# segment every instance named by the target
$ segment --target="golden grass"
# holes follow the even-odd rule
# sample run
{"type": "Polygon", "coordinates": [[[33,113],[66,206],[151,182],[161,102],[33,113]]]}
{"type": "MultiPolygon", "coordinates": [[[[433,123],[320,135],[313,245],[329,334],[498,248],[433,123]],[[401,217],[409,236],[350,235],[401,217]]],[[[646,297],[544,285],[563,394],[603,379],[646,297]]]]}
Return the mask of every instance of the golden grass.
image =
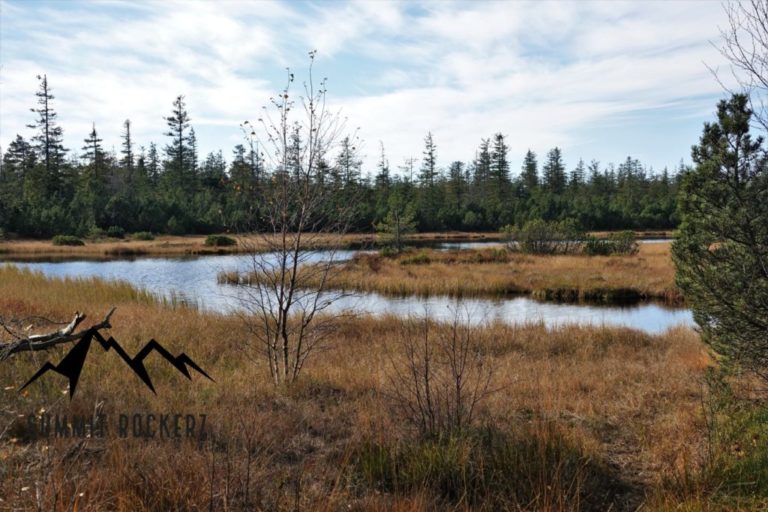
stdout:
{"type": "MultiPolygon", "coordinates": [[[[63,377],[50,373],[21,394],[15,391],[46,360],[58,362],[67,349],[61,347],[46,353],[21,353],[0,364],[0,430],[11,427],[0,439],[0,508],[19,510],[71,510],[90,511],[207,510],[211,502],[214,510],[396,510],[440,510],[448,506],[426,490],[392,495],[363,487],[354,476],[354,453],[365,441],[392,442],[410,435],[387,395],[388,354],[397,349],[398,319],[362,317],[347,321],[325,350],[314,355],[300,381],[287,391],[272,388],[263,362],[249,360],[248,335],[237,318],[164,306],[125,285],[89,280],[54,280],[13,268],[0,268],[0,315],[4,318],[43,315],[67,321],[76,308],[98,321],[109,306],[116,305],[111,334],[133,355],[153,336],[174,353],[184,351],[214,377],[215,384],[195,375],[191,383],[152,356],[147,363],[158,393],[153,396],[115,356],[93,347],[73,402],[61,393],[66,387],[63,377]],[[93,411],[100,403],[105,412],[205,413],[216,439],[205,442],[106,438],[81,441],[73,439],[27,442],[18,415],[41,410],[64,413],[93,411]]],[[[553,430],[592,457],[605,461],[613,473],[633,488],[625,503],[637,505],[659,485],[661,477],[698,464],[702,439],[700,408],[703,372],[711,362],[696,333],[684,327],[653,336],[626,329],[582,327],[547,328],[542,325],[509,326],[495,323],[478,332],[496,368],[494,386],[502,389],[483,404],[480,420],[499,429],[544,436],[553,430]]],[[[588,504],[564,504],[540,506],[539,510],[588,510],[588,504]]]]}
{"type": "Polygon", "coordinates": [[[393,259],[362,255],[353,260],[332,276],[330,286],[337,288],[381,293],[391,295],[432,295],[441,294],[455,296],[530,294],[537,298],[563,300],[594,300],[610,302],[625,299],[661,299],[672,303],[681,302],[682,297],[674,282],[674,269],[670,255],[670,243],[641,244],[639,253],[631,256],[600,256],[566,255],[545,256],[508,253],[498,249],[442,252],[424,249],[415,253],[407,253],[393,259]]]}
{"type": "MultiPolygon", "coordinates": [[[[242,246],[218,247],[209,247],[204,245],[206,235],[158,236],[155,240],[105,239],[94,241],[85,240],[84,246],[54,246],[50,240],[36,240],[28,239],[0,241],[0,256],[32,258],[51,257],[80,257],[103,258],[107,257],[151,255],[166,256],[194,254],[221,254],[243,252],[242,246]]],[[[405,236],[406,240],[417,242],[429,242],[459,240],[488,241],[500,241],[500,233],[444,231],[440,232],[418,233],[405,236]]],[[[341,237],[344,244],[374,244],[378,238],[372,233],[351,233],[341,237]]],[[[653,232],[649,231],[638,234],[644,238],[666,237],[670,232],[653,232]]],[[[258,248],[259,242],[258,237],[244,236],[239,238],[258,248]]],[[[599,236],[607,236],[607,232],[599,232],[599,236]]],[[[339,239],[334,237],[334,243],[339,239]]]]}
{"type": "MultiPolygon", "coordinates": [[[[245,249],[241,245],[225,247],[211,247],[204,245],[206,235],[189,235],[185,236],[158,236],[155,240],[105,239],[94,241],[86,241],[84,246],[54,246],[50,240],[20,240],[0,241],[0,256],[32,258],[37,257],[105,257],[151,255],[164,256],[195,254],[224,254],[241,252],[245,249]]],[[[411,234],[407,239],[424,242],[442,240],[498,240],[499,235],[494,233],[449,232],[411,234]]],[[[346,244],[374,244],[377,235],[368,233],[345,234],[340,240],[346,244]]],[[[249,236],[235,237],[246,242],[251,247],[259,248],[261,244],[259,237],[249,236]]],[[[339,237],[324,237],[329,242],[338,243],[339,237]]],[[[319,236],[318,241],[322,246],[324,238],[319,236]]]]}

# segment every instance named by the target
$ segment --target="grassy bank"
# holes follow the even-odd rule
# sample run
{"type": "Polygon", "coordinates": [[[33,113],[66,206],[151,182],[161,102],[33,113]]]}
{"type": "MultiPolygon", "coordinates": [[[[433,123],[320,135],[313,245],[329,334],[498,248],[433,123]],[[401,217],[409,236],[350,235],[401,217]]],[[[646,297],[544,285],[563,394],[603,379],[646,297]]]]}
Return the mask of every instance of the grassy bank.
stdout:
{"type": "MultiPolygon", "coordinates": [[[[213,510],[500,510],[634,510],[644,501],[647,509],[712,510],[720,479],[704,479],[709,442],[702,415],[703,375],[711,361],[694,331],[679,328],[654,337],[626,329],[490,325],[473,333],[494,368],[493,393],[478,410],[476,427],[465,436],[424,440],[413,431],[392,396],[390,364],[399,357],[401,324],[397,319],[361,317],[347,321],[309,365],[297,386],[277,391],[270,384],[265,367],[246,344],[249,335],[236,318],[167,307],[125,285],[89,280],[52,280],[11,268],[0,269],[0,315],[6,319],[41,315],[68,321],[75,309],[85,311],[97,322],[110,306],[116,306],[111,334],[133,355],[153,336],[174,354],[184,351],[215,379],[214,383],[194,375],[191,383],[154,355],[146,363],[158,393],[154,396],[115,355],[92,348],[75,397],[69,402],[64,377],[49,373],[20,394],[16,390],[47,360],[57,363],[67,349],[58,348],[46,353],[22,353],[0,363],[0,388],[4,398],[0,418],[0,506],[23,510],[208,510],[212,503],[213,510]],[[52,414],[91,414],[95,409],[112,417],[122,412],[206,414],[212,436],[204,440],[121,439],[111,431],[106,438],[30,440],[30,431],[18,416],[43,410],[52,414]]],[[[744,502],[747,510],[761,502],[757,495],[744,502]]]]}
{"type": "MultiPolygon", "coordinates": [[[[51,240],[0,240],[0,257],[21,258],[80,257],[87,258],[104,258],[126,256],[174,256],[204,254],[222,254],[243,252],[244,248],[240,245],[225,247],[211,247],[205,245],[206,235],[170,236],[158,236],[153,240],[134,240],[129,236],[124,239],[104,238],[96,240],[83,240],[84,245],[75,246],[67,245],[54,245],[51,240]]],[[[407,235],[404,239],[416,243],[424,243],[442,241],[500,241],[500,233],[466,232],[432,232],[407,235]]],[[[377,237],[372,233],[355,233],[345,235],[342,239],[343,243],[350,246],[374,247],[377,237]]],[[[650,231],[638,233],[638,238],[666,238],[671,232],[650,231]]],[[[227,235],[246,242],[251,246],[259,248],[259,241],[257,237],[227,235]]],[[[607,231],[593,234],[602,238],[608,236],[607,231]]],[[[319,245],[323,246],[323,239],[319,238],[319,245]]],[[[332,242],[337,243],[338,238],[334,238],[332,242]]]]}
{"type": "MultiPolygon", "coordinates": [[[[128,237],[124,239],[105,238],[97,240],[83,240],[84,245],[75,246],[67,245],[54,245],[51,240],[0,240],[0,257],[34,258],[51,257],[80,257],[103,258],[125,256],[171,256],[205,254],[222,254],[244,252],[243,244],[221,247],[213,247],[205,245],[206,235],[189,235],[185,236],[158,236],[153,240],[135,240],[128,237]]],[[[409,235],[408,239],[417,242],[426,242],[444,240],[499,240],[499,235],[495,233],[451,232],[435,232],[409,235]]],[[[352,245],[373,246],[377,235],[369,233],[347,234],[341,238],[343,244],[352,245]]],[[[261,240],[257,237],[227,235],[247,243],[248,247],[261,248],[261,240]]],[[[318,245],[337,243],[340,238],[318,237],[318,245]]]]}
{"type": "MultiPolygon", "coordinates": [[[[426,249],[408,252],[392,258],[386,258],[375,255],[360,254],[332,275],[329,282],[332,287],[350,290],[374,292],[390,295],[404,295],[499,296],[519,294],[529,294],[538,299],[565,301],[587,300],[607,303],[655,299],[674,304],[682,302],[682,296],[674,284],[674,269],[670,255],[670,243],[641,244],[639,254],[628,256],[599,256],[567,255],[545,256],[514,253],[501,249],[487,249],[468,251],[437,251],[426,249]]],[[[219,278],[232,283],[238,277],[223,275],[219,278]]]]}

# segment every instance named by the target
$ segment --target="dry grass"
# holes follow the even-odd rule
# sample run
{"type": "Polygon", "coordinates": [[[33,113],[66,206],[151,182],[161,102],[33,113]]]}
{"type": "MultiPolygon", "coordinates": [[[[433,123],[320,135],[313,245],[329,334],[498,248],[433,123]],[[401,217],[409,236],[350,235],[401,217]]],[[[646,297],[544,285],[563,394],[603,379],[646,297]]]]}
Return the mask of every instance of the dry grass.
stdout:
{"type": "MultiPolygon", "coordinates": [[[[0,268],[0,313],[4,318],[41,315],[67,320],[76,309],[87,311],[95,322],[112,305],[117,306],[111,333],[133,355],[152,336],[174,353],[184,351],[216,379],[215,383],[196,377],[190,383],[152,356],[147,364],[158,393],[153,396],[118,359],[94,346],[72,403],[62,392],[66,387],[62,377],[50,373],[21,394],[15,391],[46,360],[58,362],[66,349],[61,348],[45,353],[24,353],[0,364],[0,432],[10,424],[0,443],[0,509],[97,511],[212,510],[436,510],[473,508],[467,502],[449,503],[429,489],[412,489],[407,492],[383,492],[365,485],[357,473],[356,454],[369,442],[387,446],[414,439],[386,395],[388,354],[395,348],[399,324],[396,318],[359,317],[345,324],[326,351],[316,354],[299,383],[291,389],[275,391],[261,362],[251,362],[242,349],[247,335],[236,318],[165,307],[126,286],[95,281],[60,281],[12,268],[0,268]],[[74,439],[28,442],[18,415],[41,410],[64,413],[92,411],[100,404],[109,416],[120,412],[205,413],[215,438],[204,442],[107,438],[80,442],[74,439]]],[[[703,433],[700,420],[701,376],[711,361],[695,332],[679,328],[654,337],[633,330],[566,327],[550,330],[541,325],[511,326],[495,324],[477,333],[497,368],[494,386],[502,389],[483,404],[481,422],[526,439],[561,439],[585,460],[598,461],[613,482],[621,482],[626,490],[618,496],[614,510],[634,510],[665,476],[697,465],[703,433]]],[[[602,510],[589,495],[578,501],[557,500],[557,491],[543,485],[536,501],[507,507],[542,510],[602,510]]]]}
{"type": "MultiPolygon", "coordinates": [[[[0,241],[0,256],[29,258],[54,257],[83,257],[100,258],[120,256],[132,256],[149,255],[166,256],[196,254],[221,254],[242,252],[242,246],[220,247],[205,246],[206,235],[189,235],[187,236],[158,236],[155,240],[107,239],[95,241],[86,241],[84,246],[54,246],[50,240],[22,240],[0,241]]],[[[438,232],[436,233],[422,233],[411,235],[409,240],[426,242],[444,240],[498,240],[498,233],[438,232]]],[[[344,243],[353,244],[372,245],[376,240],[375,233],[346,234],[343,238],[344,243]]],[[[244,236],[239,239],[246,241],[248,247],[259,247],[260,238],[251,236],[244,236]]],[[[328,241],[338,242],[338,236],[328,241]]]]}
{"type": "Polygon", "coordinates": [[[441,252],[426,249],[401,255],[392,259],[366,255],[360,255],[335,274],[330,283],[332,287],[394,295],[430,295],[441,294],[455,296],[530,294],[537,298],[561,300],[593,300],[609,302],[620,300],[659,299],[672,303],[681,302],[681,294],[674,284],[674,269],[670,256],[670,243],[641,244],[639,253],[631,256],[597,256],[571,255],[539,256],[511,253],[498,249],[441,252]]]}
{"type": "MultiPolygon", "coordinates": [[[[158,236],[155,240],[105,239],[94,241],[86,241],[84,246],[54,246],[50,240],[35,240],[29,239],[0,241],[0,256],[29,258],[54,257],[79,257],[102,258],[121,256],[132,256],[151,255],[166,256],[196,254],[222,254],[239,252],[243,249],[237,246],[231,247],[209,247],[204,245],[206,235],[189,235],[185,236],[158,236]]],[[[418,233],[406,236],[407,240],[418,242],[430,242],[458,240],[463,241],[500,241],[500,233],[461,232],[447,231],[441,232],[418,233]]],[[[343,240],[350,245],[373,245],[376,241],[376,235],[371,233],[355,233],[343,236],[343,240]]],[[[666,237],[668,232],[645,232],[638,235],[643,238],[666,237]]],[[[246,236],[243,239],[249,242],[249,246],[258,245],[258,238],[246,236]]],[[[601,236],[607,236],[607,233],[597,233],[601,236]]]]}

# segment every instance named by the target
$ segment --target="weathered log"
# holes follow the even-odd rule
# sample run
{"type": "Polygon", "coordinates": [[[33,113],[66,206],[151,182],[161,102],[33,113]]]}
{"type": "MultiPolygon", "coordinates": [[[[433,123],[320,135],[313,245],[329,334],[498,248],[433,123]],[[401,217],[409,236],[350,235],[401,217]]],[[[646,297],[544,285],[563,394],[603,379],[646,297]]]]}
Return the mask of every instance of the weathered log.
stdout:
{"type": "Polygon", "coordinates": [[[107,328],[111,328],[110,318],[116,308],[113,306],[105,316],[102,321],[84,330],[77,332],[73,332],[76,328],[87,316],[77,311],[75,316],[69,324],[63,328],[53,333],[38,335],[33,335],[26,338],[16,340],[10,343],[0,344],[0,361],[4,360],[15,353],[27,351],[34,351],[45,350],[56,345],[74,341],[80,339],[88,332],[93,329],[98,330],[107,328]]]}

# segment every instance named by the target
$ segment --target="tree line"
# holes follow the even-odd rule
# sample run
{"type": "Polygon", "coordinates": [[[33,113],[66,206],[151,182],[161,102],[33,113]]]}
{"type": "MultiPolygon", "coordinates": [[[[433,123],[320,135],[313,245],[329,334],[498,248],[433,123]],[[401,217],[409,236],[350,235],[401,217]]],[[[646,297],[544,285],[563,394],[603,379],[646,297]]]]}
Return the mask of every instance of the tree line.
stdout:
{"type": "MultiPolygon", "coordinates": [[[[0,170],[0,229],[23,236],[46,237],[58,234],[95,235],[115,226],[129,232],[145,231],[175,234],[209,233],[227,231],[260,230],[264,225],[265,200],[278,176],[291,176],[291,157],[283,168],[267,165],[256,140],[250,136],[234,148],[228,163],[221,150],[199,157],[197,139],[182,95],[177,97],[168,116],[165,145],[137,146],[132,137],[130,120],[124,120],[119,152],[105,150],[95,124],[84,139],[80,151],[65,148],[47,77],[41,75],[33,121],[29,126],[36,133],[29,141],[18,134],[3,154],[0,170]]],[[[499,133],[481,141],[471,161],[454,161],[445,168],[438,167],[438,147],[431,133],[426,134],[422,158],[408,159],[396,169],[391,168],[383,147],[374,172],[364,172],[360,150],[353,138],[343,138],[335,155],[323,155],[318,164],[317,181],[332,192],[327,214],[332,217],[333,208],[354,204],[353,231],[369,231],[392,216],[409,220],[419,231],[442,230],[496,230],[507,225],[522,226],[526,221],[574,219],[584,230],[667,229],[677,226],[675,199],[681,172],[655,172],[630,156],[618,165],[579,161],[573,169],[567,171],[560,148],[553,148],[542,158],[528,150],[519,173],[511,170],[507,138],[499,133]]],[[[297,126],[288,134],[297,153],[302,146],[297,126]]]]}

